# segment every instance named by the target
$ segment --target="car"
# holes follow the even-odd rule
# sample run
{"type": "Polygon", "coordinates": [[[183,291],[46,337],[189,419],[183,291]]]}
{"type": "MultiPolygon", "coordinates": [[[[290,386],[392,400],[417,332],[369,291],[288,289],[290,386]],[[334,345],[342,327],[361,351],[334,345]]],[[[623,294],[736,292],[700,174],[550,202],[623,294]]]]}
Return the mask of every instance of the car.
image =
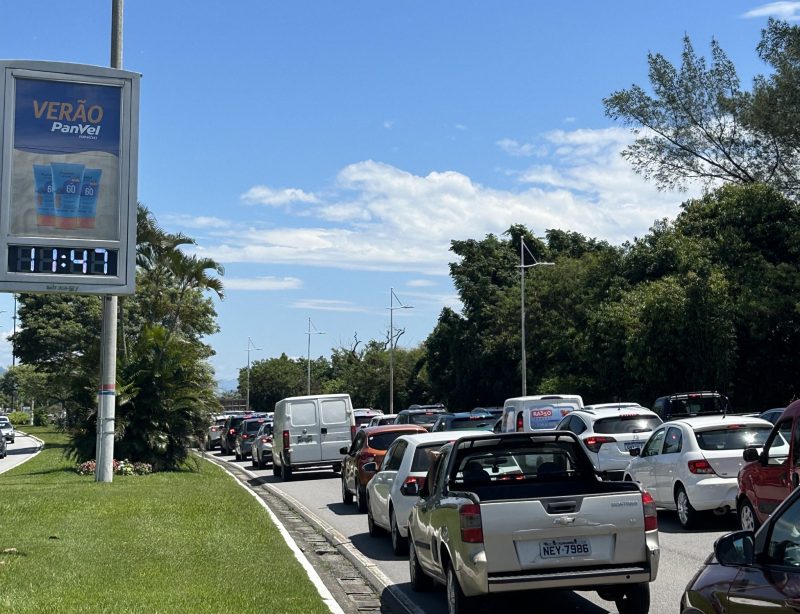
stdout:
{"type": "Polygon", "coordinates": [[[5,437],[0,437],[0,459],[2,459],[6,458],[7,454],[7,447],[8,445],[6,440],[5,437]]]}
{"type": "Polygon", "coordinates": [[[663,509],[676,510],[680,524],[687,529],[697,525],[703,511],[712,511],[719,516],[735,510],[738,490],[737,476],[744,463],[742,456],[744,449],[750,446],[763,446],[772,429],[772,424],[755,417],[714,415],[677,419],[664,423],[655,430],[641,449],[635,447],[629,452],[633,457],[625,471],[624,479],[636,481],[652,495],[657,506],[663,509]]]}
{"type": "Polygon", "coordinates": [[[680,614],[722,614],[768,612],[778,614],[796,614],[800,583],[800,490],[796,490],[777,507],[758,531],[742,530],[726,534],[715,541],[714,550],[686,587],[680,602],[680,614]]]}
{"type": "Polygon", "coordinates": [[[561,420],[572,411],[584,407],[581,395],[565,394],[553,394],[551,395],[537,395],[509,398],[504,402],[502,432],[529,432],[541,430],[554,430],[561,420]]]}
{"type": "Polygon", "coordinates": [[[10,421],[7,416],[0,416],[0,433],[7,442],[14,443],[15,441],[15,430],[13,425],[10,421]]]}
{"type": "Polygon", "coordinates": [[[252,466],[256,468],[262,469],[266,468],[267,463],[272,463],[273,422],[270,420],[265,420],[262,424],[252,441],[251,446],[251,456],[252,466]]]}
{"type": "Polygon", "coordinates": [[[221,436],[224,428],[227,417],[225,414],[220,416],[213,416],[211,424],[208,429],[205,446],[206,450],[211,450],[220,445],[221,436]]]}
{"type": "Polygon", "coordinates": [[[692,392],[675,393],[657,398],[651,409],[665,422],[677,417],[681,417],[712,414],[724,415],[733,412],[729,399],[724,395],[715,391],[698,391],[692,392]]]}
{"type": "Polygon", "coordinates": [[[267,421],[264,416],[244,419],[238,427],[234,442],[234,453],[236,461],[246,460],[251,452],[252,442],[262,425],[267,421]]]}
{"type": "Polygon", "coordinates": [[[344,455],[342,463],[341,481],[342,501],[346,504],[352,504],[354,497],[358,511],[362,513],[366,511],[366,486],[376,471],[365,471],[363,466],[367,463],[374,463],[379,466],[389,446],[401,435],[427,432],[423,427],[416,425],[391,425],[364,428],[357,432],[351,446],[341,448],[340,452],[344,455]]]}
{"type": "Polygon", "coordinates": [[[435,405],[413,405],[406,409],[399,412],[395,421],[396,424],[416,424],[422,426],[430,431],[438,416],[447,412],[446,408],[440,404],[435,405]]]}
{"type": "Polygon", "coordinates": [[[379,415],[373,416],[368,424],[369,427],[386,425],[387,424],[394,424],[397,416],[397,414],[381,414],[379,415]]]}
{"type": "Polygon", "coordinates": [[[401,555],[407,553],[407,523],[410,511],[416,501],[418,489],[425,480],[429,468],[439,449],[445,444],[454,440],[454,433],[443,432],[400,436],[388,449],[380,467],[375,463],[368,463],[363,467],[366,471],[377,471],[367,485],[367,521],[369,533],[372,537],[381,536],[386,530],[390,533],[394,554],[401,555]],[[413,494],[408,492],[409,484],[413,484],[413,494]]]}
{"type": "Polygon", "coordinates": [[[380,410],[376,410],[368,408],[357,408],[353,410],[353,414],[357,428],[364,428],[369,424],[373,417],[378,417],[383,416],[383,412],[380,410]]]}
{"type": "Polygon", "coordinates": [[[229,415],[224,423],[220,437],[220,454],[229,454],[233,453],[233,448],[235,441],[236,434],[241,423],[245,418],[245,414],[241,414],[237,415],[229,415]]]}
{"type": "Polygon", "coordinates": [[[776,408],[773,408],[766,410],[757,416],[768,421],[772,423],[772,424],[776,424],[778,420],[784,412],[785,407],[780,407],[776,408]]]}
{"type": "Polygon", "coordinates": [[[612,480],[621,480],[631,459],[629,450],[636,447],[641,448],[654,429],[662,423],[661,419],[652,411],[633,403],[610,403],[591,405],[574,410],[559,423],[557,430],[569,431],[577,435],[597,470],[605,473],[606,478],[612,480]]]}
{"type": "Polygon", "coordinates": [[[458,412],[439,415],[436,421],[431,428],[431,432],[435,432],[459,430],[482,430],[491,431],[497,419],[489,413],[458,412]]]}
{"type": "Polygon", "coordinates": [[[502,417],[503,413],[503,407],[477,407],[471,410],[472,413],[481,414],[489,413],[491,415],[496,418],[502,417]]]}

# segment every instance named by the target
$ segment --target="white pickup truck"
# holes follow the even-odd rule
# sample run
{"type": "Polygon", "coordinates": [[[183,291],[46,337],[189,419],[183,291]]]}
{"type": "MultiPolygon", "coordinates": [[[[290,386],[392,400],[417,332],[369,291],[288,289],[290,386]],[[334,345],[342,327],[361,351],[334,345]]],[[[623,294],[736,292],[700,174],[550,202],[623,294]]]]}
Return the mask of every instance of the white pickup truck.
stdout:
{"type": "Polygon", "coordinates": [[[656,510],[652,498],[635,483],[601,481],[575,435],[565,431],[543,431],[531,433],[483,434],[467,435],[442,448],[419,492],[420,498],[409,515],[409,560],[412,588],[426,591],[435,580],[446,585],[449,613],[463,613],[475,609],[477,597],[504,592],[559,588],[597,591],[601,598],[615,602],[620,614],[647,614],[650,603],[649,583],[656,579],[660,554],[656,510]]]}

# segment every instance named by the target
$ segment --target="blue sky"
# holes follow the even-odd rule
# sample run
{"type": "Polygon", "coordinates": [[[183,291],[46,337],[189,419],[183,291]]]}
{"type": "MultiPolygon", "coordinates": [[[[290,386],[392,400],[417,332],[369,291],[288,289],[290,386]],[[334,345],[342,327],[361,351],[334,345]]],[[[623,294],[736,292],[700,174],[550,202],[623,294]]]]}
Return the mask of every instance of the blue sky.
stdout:
{"type": "MultiPolygon", "coordinates": [[[[734,63],[745,86],[764,69],[754,51],[769,14],[793,21],[800,15],[800,2],[759,3],[734,0],[675,0],[659,3],[634,0],[403,2],[129,0],[125,4],[123,68],[142,73],[138,196],[167,231],[187,233],[198,241],[197,252],[225,265],[226,298],[216,304],[221,332],[206,339],[218,353],[212,360],[219,379],[230,381],[247,362],[248,337],[253,341],[252,361],[281,355],[306,357],[308,317],[323,335],[312,335],[312,356],[329,355],[331,347],[387,337],[391,286],[409,309],[395,312],[395,326],[406,329],[399,345],[416,346],[429,335],[443,306],[460,307],[448,273],[450,240],[485,237],[521,222],[541,235],[548,228],[571,230],[619,244],[645,233],[657,218],[674,217],[685,194],[659,192],[632,173],[618,153],[631,138],[628,131],[603,115],[602,98],[633,83],[647,85],[647,53],[653,51],[679,63],[684,33],[690,36],[697,52],[707,56],[712,37],[718,40],[734,63]]],[[[75,2],[1,0],[0,58],[43,60],[109,65],[111,0],[79,0],[75,2]]],[[[0,295],[0,365],[10,365],[11,295],[0,295]]]]}

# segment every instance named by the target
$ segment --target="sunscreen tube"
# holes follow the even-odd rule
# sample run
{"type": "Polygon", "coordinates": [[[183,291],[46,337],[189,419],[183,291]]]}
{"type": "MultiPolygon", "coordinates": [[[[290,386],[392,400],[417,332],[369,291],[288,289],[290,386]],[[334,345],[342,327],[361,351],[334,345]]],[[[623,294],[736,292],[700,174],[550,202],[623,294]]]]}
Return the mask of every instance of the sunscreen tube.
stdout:
{"type": "Polygon", "coordinates": [[[95,221],[97,200],[99,193],[100,181],[102,173],[102,169],[92,169],[86,168],[83,173],[83,177],[80,192],[80,196],[77,209],[77,226],[81,228],[95,228],[95,221]]]}
{"type": "Polygon", "coordinates": [[[34,164],[33,168],[36,198],[37,225],[41,226],[52,227],[56,226],[56,218],[52,171],[50,165],[38,165],[34,164]]]}
{"type": "Polygon", "coordinates": [[[77,210],[85,165],[65,163],[51,163],[55,198],[56,224],[59,228],[71,229],[77,227],[77,210]]]}

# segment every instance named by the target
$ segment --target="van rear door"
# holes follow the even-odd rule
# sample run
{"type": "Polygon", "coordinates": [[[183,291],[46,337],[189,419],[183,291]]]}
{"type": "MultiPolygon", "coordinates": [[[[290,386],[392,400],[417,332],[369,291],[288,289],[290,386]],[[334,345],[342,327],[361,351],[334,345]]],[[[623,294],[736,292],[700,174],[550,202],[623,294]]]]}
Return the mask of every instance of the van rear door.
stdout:
{"type": "Polygon", "coordinates": [[[341,398],[320,399],[320,436],[321,460],[341,460],[340,448],[351,445],[351,426],[352,410],[349,406],[346,396],[341,398]]]}
{"type": "Polygon", "coordinates": [[[287,410],[290,435],[291,463],[295,464],[319,462],[321,458],[320,437],[320,425],[316,400],[312,399],[287,401],[287,410]]]}

